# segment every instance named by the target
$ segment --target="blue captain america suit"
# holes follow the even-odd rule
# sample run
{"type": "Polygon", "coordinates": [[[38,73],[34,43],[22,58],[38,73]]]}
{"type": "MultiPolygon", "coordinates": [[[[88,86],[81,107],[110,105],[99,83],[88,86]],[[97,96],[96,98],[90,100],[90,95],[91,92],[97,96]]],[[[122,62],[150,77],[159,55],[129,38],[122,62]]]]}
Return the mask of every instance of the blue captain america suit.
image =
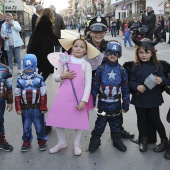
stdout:
{"type": "Polygon", "coordinates": [[[122,67],[118,62],[114,63],[110,62],[107,58],[105,63],[104,64],[102,69],[101,66],[97,68],[92,87],[92,92],[94,103],[95,105],[96,98],[99,93],[98,107],[97,105],[98,111],[98,116],[94,130],[92,131],[92,135],[95,136],[101,137],[101,136],[104,131],[107,122],[109,123],[111,131],[111,136],[119,135],[121,130],[120,129],[121,123],[120,116],[108,116],[113,114],[115,114],[113,115],[120,114],[121,110],[128,111],[129,109],[130,100],[130,96],[128,84],[128,79],[126,71],[122,67]],[[122,96],[122,104],[121,101],[121,94],[122,96]],[[103,112],[105,112],[105,114],[103,117],[103,112]]]}
{"type": "Polygon", "coordinates": [[[4,134],[4,115],[6,104],[6,100],[8,105],[13,103],[13,98],[12,81],[12,74],[9,69],[8,67],[3,64],[0,63],[0,107],[1,105],[0,110],[0,136],[4,134]]]}
{"type": "Polygon", "coordinates": [[[23,127],[23,134],[22,139],[24,142],[21,151],[26,151],[29,149],[31,140],[32,140],[32,123],[34,124],[37,136],[38,143],[39,145],[43,145],[44,148],[40,148],[40,150],[44,149],[45,151],[46,147],[44,147],[44,146],[46,142],[47,138],[45,134],[44,115],[45,111],[47,111],[47,88],[44,81],[42,76],[40,76],[37,72],[37,60],[34,54],[28,54],[24,57],[23,64],[23,73],[18,77],[15,92],[15,107],[18,114],[21,112],[23,127]],[[26,149],[24,148],[26,145],[26,149]]]}

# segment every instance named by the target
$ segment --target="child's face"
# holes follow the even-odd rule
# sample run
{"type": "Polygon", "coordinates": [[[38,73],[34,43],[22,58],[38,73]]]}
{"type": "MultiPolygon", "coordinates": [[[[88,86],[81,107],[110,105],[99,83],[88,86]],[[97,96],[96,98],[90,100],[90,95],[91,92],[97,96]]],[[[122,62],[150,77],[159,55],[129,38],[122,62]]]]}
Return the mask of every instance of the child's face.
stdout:
{"type": "Polygon", "coordinates": [[[81,58],[85,55],[87,51],[86,47],[86,43],[84,41],[80,40],[76,40],[74,43],[73,47],[72,48],[72,55],[77,58],[81,58]]]}
{"type": "Polygon", "coordinates": [[[97,44],[101,43],[104,38],[104,37],[106,34],[106,32],[96,32],[90,31],[90,34],[92,38],[92,41],[96,44],[97,44]]]}
{"type": "Polygon", "coordinates": [[[149,50],[145,51],[144,49],[139,47],[138,55],[140,60],[143,62],[151,61],[150,60],[150,59],[152,55],[152,54],[151,50],[149,50]]]}
{"type": "Polygon", "coordinates": [[[108,54],[110,53],[106,54],[106,58],[107,57],[109,61],[113,62],[117,62],[118,58],[114,53],[110,54],[112,53],[108,54]]]}

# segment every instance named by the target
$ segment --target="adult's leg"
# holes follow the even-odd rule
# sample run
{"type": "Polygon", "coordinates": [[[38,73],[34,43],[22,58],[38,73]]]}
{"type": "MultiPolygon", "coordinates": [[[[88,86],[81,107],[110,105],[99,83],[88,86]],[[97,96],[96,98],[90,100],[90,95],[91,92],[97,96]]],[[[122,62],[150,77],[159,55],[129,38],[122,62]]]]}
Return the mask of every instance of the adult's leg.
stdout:
{"type": "Polygon", "coordinates": [[[21,70],[21,64],[20,51],[20,47],[15,47],[14,50],[15,57],[17,62],[18,70],[21,70]]]}
{"type": "Polygon", "coordinates": [[[9,46],[9,51],[7,51],[8,59],[9,67],[12,72],[13,69],[13,49],[14,47],[13,46],[9,46]]]}

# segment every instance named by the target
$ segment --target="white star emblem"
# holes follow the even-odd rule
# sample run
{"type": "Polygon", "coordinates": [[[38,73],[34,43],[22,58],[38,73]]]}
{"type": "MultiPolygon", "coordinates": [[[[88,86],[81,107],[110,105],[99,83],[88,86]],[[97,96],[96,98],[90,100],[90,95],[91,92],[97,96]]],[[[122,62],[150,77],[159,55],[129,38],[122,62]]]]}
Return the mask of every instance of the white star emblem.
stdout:
{"type": "Polygon", "coordinates": [[[29,85],[33,85],[33,80],[29,79],[27,80],[26,81],[26,86],[29,85]]]}
{"type": "Polygon", "coordinates": [[[113,70],[109,73],[106,73],[110,76],[109,77],[108,79],[112,79],[111,78],[115,80],[115,76],[118,75],[114,73],[113,70]]]}

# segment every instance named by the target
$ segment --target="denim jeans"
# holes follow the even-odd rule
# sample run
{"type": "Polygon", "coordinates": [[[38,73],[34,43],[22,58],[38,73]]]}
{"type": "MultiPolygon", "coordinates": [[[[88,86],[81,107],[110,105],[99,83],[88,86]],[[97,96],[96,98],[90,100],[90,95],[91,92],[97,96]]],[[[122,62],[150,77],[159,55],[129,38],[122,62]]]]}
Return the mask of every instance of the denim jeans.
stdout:
{"type": "Polygon", "coordinates": [[[2,98],[0,98],[0,135],[4,134],[4,117],[5,107],[6,103],[5,105],[5,100],[2,98]]]}
{"type": "Polygon", "coordinates": [[[32,142],[32,125],[33,123],[36,131],[37,136],[37,140],[47,140],[47,138],[45,134],[45,129],[44,118],[44,114],[41,113],[40,109],[36,109],[28,108],[30,109],[26,109],[22,110],[22,116],[23,130],[23,134],[22,139],[23,141],[27,141],[31,140],[32,142]]]}
{"type": "Polygon", "coordinates": [[[9,46],[9,51],[7,51],[9,66],[9,67],[12,71],[13,69],[13,58],[15,54],[15,58],[17,62],[18,70],[22,69],[21,68],[20,52],[20,47],[9,46]]]}

